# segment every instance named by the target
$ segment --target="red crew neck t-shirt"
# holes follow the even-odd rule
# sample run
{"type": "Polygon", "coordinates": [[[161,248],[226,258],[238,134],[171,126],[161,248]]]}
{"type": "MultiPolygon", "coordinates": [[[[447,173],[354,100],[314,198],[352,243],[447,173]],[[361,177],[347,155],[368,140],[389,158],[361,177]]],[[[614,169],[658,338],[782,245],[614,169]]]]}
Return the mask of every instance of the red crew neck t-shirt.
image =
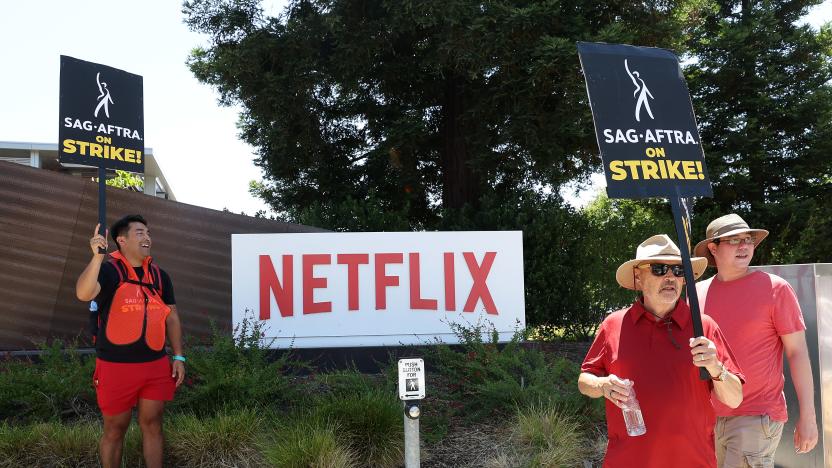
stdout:
{"type": "Polygon", "coordinates": [[[794,291],[786,281],[778,276],[759,271],[755,271],[739,279],[725,282],[713,277],[697,284],[697,291],[702,310],[716,321],[732,348],[739,363],[745,374],[748,383],[743,387],[743,401],[738,408],[732,409],[714,399],[713,403],[717,416],[767,415],[773,420],[785,422],[788,418],[785,398],[783,392],[784,383],[783,366],[784,349],[780,336],[806,330],[805,323],[794,291]]]}

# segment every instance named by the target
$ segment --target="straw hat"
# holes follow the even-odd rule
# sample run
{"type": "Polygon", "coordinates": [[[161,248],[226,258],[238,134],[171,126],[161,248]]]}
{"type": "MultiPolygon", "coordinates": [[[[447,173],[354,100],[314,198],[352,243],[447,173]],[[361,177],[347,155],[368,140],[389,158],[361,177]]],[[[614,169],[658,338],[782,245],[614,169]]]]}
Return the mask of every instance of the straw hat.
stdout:
{"type": "MultiPolygon", "coordinates": [[[[638,246],[635,259],[626,262],[619,266],[616,272],[616,279],[619,285],[628,289],[634,290],[634,277],[633,268],[641,264],[654,263],[681,264],[682,262],[680,250],[674,242],[665,234],[653,235],[638,246]]],[[[691,261],[694,275],[694,279],[698,279],[704,272],[707,266],[707,259],[703,257],[692,257],[691,261]]]]}
{"type": "Polygon", "coordinates": [[[770,232],[763,229],[752,229],[748,225],[739,215],[733,213],[718,218],[712,221],[706,228],[706,238],[697,244],[693,251],[695,255],[705,257],[708,261],[708,265],[716,267],[714,259],[707,246],[714,239],[748,233],[756,238],[755,247],[765,239],[770,232]]]}

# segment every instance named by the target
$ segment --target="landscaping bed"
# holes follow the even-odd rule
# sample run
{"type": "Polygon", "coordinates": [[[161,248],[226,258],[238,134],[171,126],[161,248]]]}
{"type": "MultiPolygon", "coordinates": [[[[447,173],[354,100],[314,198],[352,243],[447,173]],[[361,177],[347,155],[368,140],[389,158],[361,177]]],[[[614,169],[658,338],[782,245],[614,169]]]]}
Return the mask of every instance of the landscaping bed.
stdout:
{"type": "MultiPolygon", "coordinates": [[[[187,380],[165,412],[166,466],[401,467],[403,456],[402,404],[397,398],[395,360],[383,364],[380,374],[364,374],[352,369],[323,372],[287,353],[271,361],[258,324],[250,321],[231,337],[217,334],[211,347],[193,350],[189,358],[187,380]]],[[[497,346],[494,335],[485,327],[456,328],[462,347],[439,345],[429,348],[424,357],[435,370],[427,375],[428,397],[422,402],[423,416],[420,421],[422,467],[460,467],[583,466],[598,459],[604,406],[577,393],[578,364],[588,343],[522,343],[520,334],[509,344],[497,346]]],[[[0,363],[0,466],[97,467],[97,442],[101,429],[90,378],[94,361],[56,342],[45,351],[39,363],[11,359],[0,363]]],[[[125,441],[125,466],[141,466],[140,434],[134,422],[125,441]]]]}

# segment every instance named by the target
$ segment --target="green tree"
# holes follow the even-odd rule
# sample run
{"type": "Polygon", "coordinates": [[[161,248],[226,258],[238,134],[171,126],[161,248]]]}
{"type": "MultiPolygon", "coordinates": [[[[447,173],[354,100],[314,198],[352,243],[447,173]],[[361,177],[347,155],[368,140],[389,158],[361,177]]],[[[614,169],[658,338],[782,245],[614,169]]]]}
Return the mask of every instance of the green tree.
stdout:
{"type": "MultiPolygon", "coordinates": [[[[115,174],[107,179],[104,184],[117,188],[131,190],[139,192],[143,191],[144,185],[144,180],[142,175],[126,171],[119,170],[115,170],[115,174]]],[[[98,182],[99,179],[96,177],[92,179],[98,182]]]]}
{"type": "Polygon", "coordinates": [[[458,210],[467,205],[476,207],[484,194],[512,201],[541,186],[557,189],[562,183],[588,174],[600,164],[575,43],[579,40],[676,47],[690,9],[683,0],[656,2],[609,1],[601,2],[502,0],[293,0],[279,18],[266,18],[256,0],[194,0],[183,3],[187,25],[211,38],[210,47],[194,49],[188,63],[198,79],[217,88],[224,104],[239,103],[243,109],[239,125],[242,138],[255,147],[265,180],[252,190],[290,221],[316,220],[331,230],[359,225],[377,229],[399,228],[402,223],[414,229],[436,227],[443,210],[458,210]],[[372,200],[370,211],[362,202],[372,200]],[[374,215],[378,209],[388,216],[374,215]]]}
{"type": "Polygon", "coordinates": [[[693,59],[686,71],[697,115],[708,167],[714,187],[714,198],[699,200],[694,221],[694,238],[702,238],[708,221],[722,214],[737,212],[752,225],[768,229],[773,233],[759,250],[756,260],[760,263],[829,261],[829,243],[810,240],[819,237],[817,227],[832,225],[832,206],[829,202],[832,168],[832,70],[829,53],[832,49],[832,30],[827,26],[818,31],[807,25],[798,25],[798,20],[820,1],[717,1],[698,27],[694,28],[688,45],[693,59]]]}
{"type": "Polygon", "coordinates": [[[531,191],[523,194],[516,200],[507,200],[491,195],[484,195],[477,209],[470,207],[443,214],[439,230],[523,230],[523,252],[526,321],[529,325],[548,324],[567,330],[569,336],[587,336],[597,324],[594,317],[584,314],[592,308],[585,290],[576,286],[583,284],[588,272],[585,262],[587,256],[592,256],[595,240],[584,237],[589,228],[583,217],[558,197],[554,195],[531,191]]]}
{"type": "Polygon", "coordinates": [[[144,187],[144,180],[142,176],[138,174],[120,170],[116,170],[114,177],[107,180],[106,184],[117,188],[128,189],[138,191],[142,191],[144,187]]]}
{"type": "Polygon", "coordinates": [[[635,257],[637,246],[643,241],[656,234],[666,234],[678,244],[674,223],[667,200],[661,199],[632,200],[626,199],[611,199],[602,194],[581,211],[587,222],[587,230],[592,241],[585,252],[583,267],[586,271],[583,286],[588,308],[583,313],[583,323],[597,326],[608,312],[627,306],[633,301],[638,293],[620,287],[616,282],[615,273],[619,265],[635,257]]]}

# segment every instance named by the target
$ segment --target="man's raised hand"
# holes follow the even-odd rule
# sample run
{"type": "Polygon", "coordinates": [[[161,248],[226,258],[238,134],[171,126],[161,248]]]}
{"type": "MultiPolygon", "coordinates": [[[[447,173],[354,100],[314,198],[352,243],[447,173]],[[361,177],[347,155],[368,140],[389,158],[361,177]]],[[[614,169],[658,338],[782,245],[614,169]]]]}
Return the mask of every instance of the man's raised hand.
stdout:
{"type": "Polygon", "coordinates": [[[105,254],[107,250],[108,244],[106,237],[108,230],[105,231],[105,235],[103,236],[99,233],[100,223],[98,223],[95,228],[94,234],[90,240],[90,245],[93,255],[105,254]]]}

